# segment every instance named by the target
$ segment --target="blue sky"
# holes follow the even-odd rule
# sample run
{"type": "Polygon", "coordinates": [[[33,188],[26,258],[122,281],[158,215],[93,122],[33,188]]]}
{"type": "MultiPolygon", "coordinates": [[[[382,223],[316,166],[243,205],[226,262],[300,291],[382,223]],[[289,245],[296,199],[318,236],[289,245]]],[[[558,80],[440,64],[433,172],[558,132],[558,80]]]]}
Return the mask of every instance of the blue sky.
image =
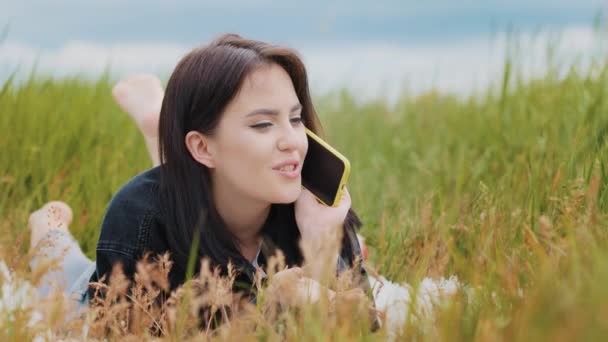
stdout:
{"type": "Polygon", "coordinates": [[[261,39],[294,44],[342,41],[385,41],[397,43],[432,42],[488,35],[511,25],[520,30],[534,30],[540,28],[556,28],[575,25],[591,25],[594,17],[606,4],[601,0],[565,1],[416,1],[324,1],[320,0],[298,1],[247,0],[227,1],[115,1],[70,1],[66,0],[48,1],[18,1],[0,2],[0,24],[9,25],[9,39],[26,42],[45,48],[55,48],[70,40],[85,40],[108,44],[122,42],[168,42],[186,44],[196,44],[222,32],[231,31],[261,39]]]}
{"type": "MultiPolygon", "coordinates": [[[[366,71],[363,64],[381,64],[388,58],[405,60],[417,54],[419,61],[391,66],[393,74],[400,79],[419,73],[422,61],[437,55],[436,67],[426,66],[426,75],[445,69],[442,75],[434,77],[441,83],[455,65],[451,62],[442,68],[442,55],[453,55],[466,64],[467,58],[462,53],[491,55],[496,34],[511,27],[526,34],[542,31],[563,32],[575,43],[595,34],[592,27],[595,15],[607,9],[606,0],[565,1],[561,0],[513,1],[358,1],[326,1],[318,0],[296,1],[253,0],[217,1],[135,1],[103,0],[10,1],[0,0],[0,25],[7,28],[7,36],[0,46],[0,78],[18,65],[23,67],[38,57],[40,66],[56,73],[100,71],[100,64],[112,64],[118,73],[137,68],[138,64],[130,61],[149,59],[142,67],[157,72],[168,72],[183,52],[223,32],[236,32],[248,37],[285,44],[301,50],[305,58],[311,61],[313,74],[324,75],[334,73],[332,84],[349,83],[343,75],[351,75],[353,69],[364,73],[361,79],[377,78],[376,82],[392,82],[381,78],[388,72],[376,69],[366,71]],[[348,69],[340,68],[340,60],[344,58],[343,49],[356,61],[362,54],[367,56],[348,69]],[[156,65],[151,55],[158,55],[156,65]],[[102,54],[102,60],[95,59],[102,54]]],[[[487,75],[480,75],[485,79],[492,79],[487,75]]],[[[321,76],[319,83],[326,83],[321,76]]]]}

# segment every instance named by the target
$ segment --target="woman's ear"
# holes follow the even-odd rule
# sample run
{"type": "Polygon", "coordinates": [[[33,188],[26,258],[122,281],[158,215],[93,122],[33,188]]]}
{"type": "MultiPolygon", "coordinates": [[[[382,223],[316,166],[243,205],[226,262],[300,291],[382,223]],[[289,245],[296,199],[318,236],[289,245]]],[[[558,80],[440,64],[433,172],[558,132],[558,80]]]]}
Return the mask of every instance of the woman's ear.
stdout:
{"type": "Polygon", "coordinates": [[[210,141],[208,137],[197,131],[191,131],[186,134],[185,140],[185,144],[192,157],[198,162],[210,168],[214,168],[215,166],[214,154],[210,145],[210,141]]]}

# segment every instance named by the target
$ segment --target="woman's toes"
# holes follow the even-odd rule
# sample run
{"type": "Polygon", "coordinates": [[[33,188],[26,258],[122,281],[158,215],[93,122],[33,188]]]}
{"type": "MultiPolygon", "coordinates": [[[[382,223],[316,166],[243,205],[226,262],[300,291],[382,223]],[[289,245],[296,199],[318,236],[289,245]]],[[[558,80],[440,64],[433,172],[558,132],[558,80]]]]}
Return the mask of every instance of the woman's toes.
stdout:
{"type": "Polygon", "coordinates": [[[73,214],[71,208],[66,203],[59,201],[52,201],[47,203],[41,208],[35,211],[29,216],[28,225],[31,231],[30,248],[35,247],[42,238],[52,229],[68,230],[68,225],[73,221],[73,214]]]}
{"type": "Polygon", "coordinates": [[[71,222],[73,218],[73,214],[71,208],[66,203],[59,201],[52,201],[47,203],[41,208],[33,212],[29,217],[28,224],[31,231],[30,248],[35,247],[42,238],[47,235],[50,230],[55,229],[68,231],[68,226],[71,222]]]}
{"type": "Polygon", "coordinates": [[[72,222],[73,218],[73,213],[70,207],[65,202],[57,201],[52,201],[47,203],[44,207],[48,209],[49,213],[54,216],[52,218],[64,224],[66,228],[72,222]]]}

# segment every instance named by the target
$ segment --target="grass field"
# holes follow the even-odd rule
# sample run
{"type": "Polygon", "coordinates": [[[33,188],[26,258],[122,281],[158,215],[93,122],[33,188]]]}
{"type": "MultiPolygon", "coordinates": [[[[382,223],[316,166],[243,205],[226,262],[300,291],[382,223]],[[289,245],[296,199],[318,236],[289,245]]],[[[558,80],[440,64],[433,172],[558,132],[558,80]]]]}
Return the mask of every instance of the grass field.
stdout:
{"type": "MultiPolygon", "coordinates": [[[[329,141],[351,159],[352,175],[349,187],[355,208],[366,224],[362,230],[370,249],[370,265],[393,281],[417,284],[422,278],[455,275],[474,295],[459,297],[438,312],[430,330],[414,323],[408,329],[407,338],[418,340],[598,340],[608,335],[608,124],[608,61],[599,58],[593,66],[583,71],[573,67],[563,78],[551,70],[542,78],[523,82],[517,69],[506,62],[503,82],[481,94],[464,99],[433,92],[413,97],[405,97],[390,106],[381,101],[358,104],[353,94],[338,91],[315,99],[329,141]]],[[[111,81],[105,76],[94,82],[76,78],[57,80],[36,76],[22,83],[5,82],[0,88],[0,254],[19,274],[25,274],[23,258],[28,248],[28,214],[50,200],[61,199],[72,207],[76,216],[70,228],[88,256],[93,257],[102,215],[113,193],[127,180],[151,166],[143,141],[132,121],[115,105],[110,95],[111,81]]],[[[329,329],[318,316],[292,326],[295,337],[322,340],[325,334],[337,340],[372,340],[383,337],[352,329],[329,329]]],[[[5,338],[19,337],[15,323],[1,317],[5,338]]]]}

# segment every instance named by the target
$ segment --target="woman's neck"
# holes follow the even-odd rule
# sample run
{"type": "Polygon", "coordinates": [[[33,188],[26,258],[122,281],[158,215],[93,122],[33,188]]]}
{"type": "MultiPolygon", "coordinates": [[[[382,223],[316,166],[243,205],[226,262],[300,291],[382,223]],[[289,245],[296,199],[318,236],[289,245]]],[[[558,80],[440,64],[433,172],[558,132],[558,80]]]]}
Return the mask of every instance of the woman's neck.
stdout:
{"type": "Polygon", "coordinates": [[[226,225],[226,228],[236,237],[237,246],[243,256],[249,260],[254,260],[260,241],[260,233],[266,220],[270,212],[271,204],[253,200],[247,197],[234,194],[234,192],[227,191],[226,187],[221,187],[214,183],[213,194],[215,206],[218,213],[226,225]]]}

